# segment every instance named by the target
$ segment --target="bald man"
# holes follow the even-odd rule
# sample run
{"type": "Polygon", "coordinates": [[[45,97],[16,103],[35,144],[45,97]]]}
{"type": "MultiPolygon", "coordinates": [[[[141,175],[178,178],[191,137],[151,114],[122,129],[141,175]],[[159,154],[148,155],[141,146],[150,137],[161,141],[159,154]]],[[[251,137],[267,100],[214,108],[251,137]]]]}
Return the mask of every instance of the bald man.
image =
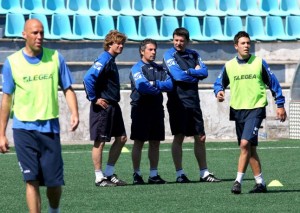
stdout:
{"type": "Polygon", "coordinates": [[[63,161],[61,152],[58,99],[58,84],[63,91],[71,113],[70,124],[70,131],[75,131],[79,123],[78,107],[76,95],[72,88],[73,79],[62,55],[57,51],[43,47],[44,30],[41,22],[36,19],[28,19],[25,24],[23,34],[25,41],[25,47],[9,56],[4,63],[2,72],[3,74],[3,92],[0,111],[0,152],[5,153],[9,152],[9,143],[6,135],[6,131],[9,115],[12,115],[13,122],[12,126],[14,143],[20,167],[26,186],[26,197],[29,213],[41,212],[41,197],[39,191],[40,186],[47,186],[47,196],[49,203],[49,212],[59,212],[59,204],[62,191],[61,186],[64,185],[63,172],[63,161]]]}

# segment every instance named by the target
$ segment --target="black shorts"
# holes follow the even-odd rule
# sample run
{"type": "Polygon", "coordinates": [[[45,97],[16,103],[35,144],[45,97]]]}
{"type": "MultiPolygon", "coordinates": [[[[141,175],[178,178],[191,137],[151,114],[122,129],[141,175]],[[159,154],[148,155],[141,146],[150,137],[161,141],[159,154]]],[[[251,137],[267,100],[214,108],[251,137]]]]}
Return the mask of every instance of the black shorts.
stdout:
{"type": "Polygon", "coordinates": [[[167,105],[168,110],[169,114],[169,119],[172,135],[182,134],[185,136],[205,135],[204,123],[201,109],[200,107],[196,108],[187,108],[183,106],[180,102],[168,102],[167,105]]]}
{"type": "Polygon", "coordinates": [[[20,168],[23,175],[24,181],[39,181],[40,186],[54,187],[64,185],[63,165],[63,161],[61,153],[61,147],[60,138],[59,134],[53,133],[43,133],[36,131],[32,131],[21,129],[13,129],[13,135],[17,156],[19,163],[20,168]]]}
{"type": "Polygon", "coordinates": [[[133,140],[147,141],[152,140],[160,141],[165,140],[165,136],[164,115],[164,111],[163,107],[151,108],[143,106],[132,106],[131,113],[132,124],[131,125],[131,134],[130,139],[133,140]]]}
{"type": "Polygon", "coordinates": [[[231,108],[230,111],[230,116],[231,120],[235,120],[236,127],[236,131],[238,142],[239,146],[242,138],[250,142],[252,147],[253,146],[257,146],[258,144],[258,132],[261,124],[266,115],[266,111],[264,107],[263,108],[259,108],[250,110],[235,110],[231,108]]]}
{"type": "Polygon", "coordinates": [[[109,142],[111,139],[111,137],[117,137],[126,136],[126,132],[123,119],[122,114],[120,107],[118,103],[114,104],[110,104],[107,109],[104,109],[98,105],[91,103],[90,110],[90,139],[94,141],[105,142],[109,142]]]}

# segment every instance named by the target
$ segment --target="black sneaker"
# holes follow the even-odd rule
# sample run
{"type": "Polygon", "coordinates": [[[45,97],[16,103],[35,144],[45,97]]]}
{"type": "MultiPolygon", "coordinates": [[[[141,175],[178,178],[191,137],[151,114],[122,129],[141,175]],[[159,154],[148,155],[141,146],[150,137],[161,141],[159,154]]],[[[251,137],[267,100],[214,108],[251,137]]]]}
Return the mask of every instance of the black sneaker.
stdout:
{"type": "Polygon", "coordinates": [[[145,184],[144,180],[143,180],[142,176],[138,175],[137,173],[133,173],[133,184],[136,185],[140,185],[145,184]]]}
{"type": "Polygon", "coordinates": [[[95,185],[99,187],[111,187],[118,186],[116,184],[110,181],[105,178],[104,177],[101,181],[95,182],[95,185]]]}
{"type": "Polygon", "coordinates": [[[200,182],[221,182],[221,179],[216,178],[211,172],[210,174],[203,178],[200,177],[200,182]]]}
{"type": "Polygon", "coordinates": [[[148,183],[151,184],[165,184],[166,182],[166,181],[162,179],[158,174],[157,176],[151,177],[148,178],[148,183]]]}
{"type": "Polygon", "coordinates": [[[118,178],[116,174],[114,174],[110,176],[105,177],[107,178],[107,180],[111,181],[111,182],[116,184],[118,186],[124,186],[128,184],[124,181],[119,179],[118,178]]]}
{"type": "Polygon", "coordinates": [[[248,192],[251,193],[266,193],[267,192],[267,188],[266,185],[260,184],[255,184],[254,188],[248,192]]]}
{"type": "Polygon", "coordinates": [[[232,187],[231,192],[235,194],[240,194],[241,192],[241,184],[237,181],[235,181],[232,187]]]}
{"type": "Polygon", "coordinates": [[[179,183],[190,183],[190,181],[185,174],[180,175],[182,176],[177,177],[176,182],[179,183]]]}

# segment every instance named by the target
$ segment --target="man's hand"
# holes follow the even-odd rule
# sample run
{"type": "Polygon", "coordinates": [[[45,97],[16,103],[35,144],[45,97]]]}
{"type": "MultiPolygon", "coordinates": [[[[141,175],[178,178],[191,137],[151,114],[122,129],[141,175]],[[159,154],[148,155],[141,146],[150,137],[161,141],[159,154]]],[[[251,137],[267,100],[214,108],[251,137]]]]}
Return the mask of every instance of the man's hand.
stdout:
{"type": "Polygon", "coordinates": [[[108,107],[109,103],[107,100],[100,98],[98,99],[97,100],[96,104],[100,106],[104,109],[106,109],[108,107]]]}
{"type": "Polygon", "coordinates": [[[223,102],[225,99],[225,92],[223,91],[219,91],[217,94],[217,99],[219,102],[223,102]]]}
{"type": "Polygon", "coordinates": [[[276,113],[276,119],[280,120],[280,122],[284,122],[286,120],[287,116],[286,112],[284,107],[280,108],[277,108],[276,113]]]}
{"type": "Polygon", "coordinates": [[[0,153],[6,154],[5,153],[9,152],[9,144],[7,139],[4,135],[4,137],[0,137],[0,153]]]}

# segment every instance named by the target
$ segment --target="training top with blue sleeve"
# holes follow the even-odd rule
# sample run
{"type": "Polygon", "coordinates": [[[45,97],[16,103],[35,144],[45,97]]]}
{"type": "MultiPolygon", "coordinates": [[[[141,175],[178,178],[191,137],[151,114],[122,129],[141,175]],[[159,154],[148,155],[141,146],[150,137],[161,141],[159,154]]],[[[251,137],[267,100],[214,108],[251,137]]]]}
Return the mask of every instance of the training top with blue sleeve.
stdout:
{"type": "Polygon", "coordinates": [[[185,51],[181,52],[178,51],[173,47],[167,51],[164,55],[163,60],[165,66],[166,66],[169,73],[174,82],[173,83],[174,88],[172,92],[168,92],[168,98],[170,101],[174,100],[174,101],[179,99],[185,107],[190,108],[197,108],[200,106],[200,102],[198,90],[198,84],[199,80],[205,79],[208,75],[208,71],[206,66],[203,62],[199,54],[195,51],[190,49],[186,49],[185,51]],[[200,65],[200,69],[195,69],[196,65],[200,65]]]}
{"type": "MultiPolygon", "coordinates": [[[[230,79],[234,81],[243,81],[244,83],[244,87],[248,87],[247,81],[250,81],[254,79],[252,78],[261,78],[264,84],[268,86],[271,92],[273,97],[275,98],[275,102],[278,108],[284,107],[285,101],[285,97],[283,96],[281,87],[276,77],[271,71],[270,67],[269,66],[265,60],[259,58],[261,61],[261,74],[259,75],[251,74],[251,70],[249,70],[249,74],[245,75],[244,73],[240,73],[239,75],[235,76],[230,76],[230,78],[228,72],[226,69],[226,64],[224,67],[214,84],[214,91],[215,95],[217,95],[219,91],[224,91],[228,85],[233,83],[235,82],[230,82],[229,78],[230,79]]],[[[250,55],[251,56],[247,59],[239,59],[237,56],[235,59],[239,65],[245,65],[250,64],[258,57],[250,55]]],[[[253,74],[257,71],[253,70],[253,74]]],[[[234,93],[236,91],[230,91],[234,93]]],[[[261,96],[261,98],[266,98],[262,96],[261,96]]],[[[250,90],[252,88],[249,88],[249,92],[250,90]]],[[[266,102],[265,106],[268,103],[266,102]]],[[[257,102],[259,101],[258,99],[257,102]]]]}
{"type": "Polygon", "coordinates": [[[110,103],[116,103],[120,101],[120,85],[119,74],[118,69],[115,62],[115,58],[109,52],[105,51],[99,55],[85,75],[83,81],[88,100],[95,103],[97,99],[102,98],[106,100],[110,103]]]}
{"type": "Polygon", "coordinates": [[[172,91],[173,85],[172,80],[165,70],[162,65],[159,65],[154,62],[146,63],[140,60],[132,68],[129,77],[131,81],[131,88],[132,92],[130,96],[132,100],[131,105],[135,106],[138,104],[142,104],[154,106],[159,106],[163,103],[163,99],[162,92],[172,91]]]}
{"type": "MultiPolygon", "coordinates": [[[[58,133],[60,132],[59,119],[57,118],[52,119],[43,121],[39,120],[30,122],[28,121],[22,121],[17,118],[13,115],[13,123],[12,128],[15,129],[36,130],[37,131],[47,133],[47,132],[58,133]]],[[[3,76],[2,77],[2,92],[11,95],[14,93],[16,86],[14,81],[10,64],[7,58],[3,64],[2,72],[3,76]]],[[[59,62],[59,85],[62,90],[68,89],[74,82],[74,80],[71,75],[71,73],[62,55],[58,52],[59,62]]],[[[22,51],[24,58],[32,65],[40,63],[44,52],[37,56],[31,57],[27,55],[22,51]]]]}

